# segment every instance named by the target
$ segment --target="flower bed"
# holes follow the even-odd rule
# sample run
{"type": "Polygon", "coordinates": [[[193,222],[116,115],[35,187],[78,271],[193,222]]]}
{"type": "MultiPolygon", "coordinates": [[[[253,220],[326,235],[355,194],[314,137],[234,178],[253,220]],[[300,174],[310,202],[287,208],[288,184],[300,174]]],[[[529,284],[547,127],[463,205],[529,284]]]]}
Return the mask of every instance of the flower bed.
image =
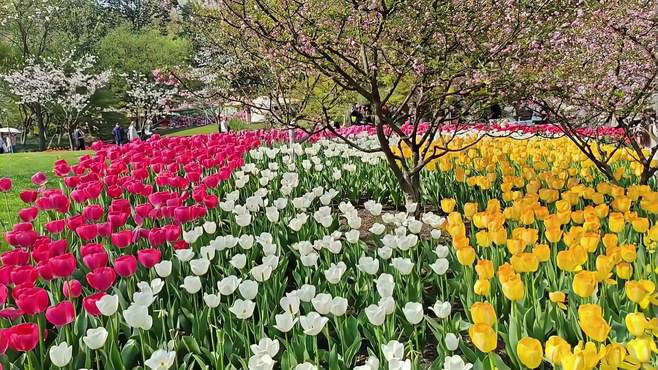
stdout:
{"type": "MultiPolygon", "coordinates": [[[[149,368],[286,369],[406,369],[531,368],[559,366],[565,369],[634,368],[656,365],[656,261],[658,194],[646,186],[619,187],[604,182],[565,140],[485,139],[467,151],[449,154],[430,164],[422,179],[428,206],[435,205],[433,212],[405,202],[382,157],[319,137],[306,144],[289,147],[275,144],[288,138],[285,131],[152,139],[119,147],[94,143],[95,154],[82,157],[78,165],[54,164],[59,181],[35,175],[33,188],[20,193],[26,207],[18,214],[21,220],[4,237],[15,248],[2,254],[0,272],[0,364],[40,370],[51,367],[132,369],[135,365],[149,368]]],[[[615,161],[622,184],[631,181],[635,173],[622,153],[615,161]]],[[[373,139],[362,127],[343,130],[367,147],[373,139]]]]}

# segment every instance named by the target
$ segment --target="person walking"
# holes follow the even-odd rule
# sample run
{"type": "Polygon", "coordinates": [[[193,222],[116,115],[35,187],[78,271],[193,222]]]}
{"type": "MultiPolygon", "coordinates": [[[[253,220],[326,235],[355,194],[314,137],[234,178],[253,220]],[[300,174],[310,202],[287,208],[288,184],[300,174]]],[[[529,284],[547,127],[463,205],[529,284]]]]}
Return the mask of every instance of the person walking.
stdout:
{"type": "Polygon", "coordinates": [[[135,124],[131,122],[128,129],[128,134],[127,134],[129,142],[134,140],[135,139],[139,138],[139,134],[134,125],[135,124]]]}
{"type": "Polygon", "coordinates": [[[117,122],[112,132],[114,138],[115,144],[119,146],[123,144],[123,140],[124,134],[123,130],[117,122]]]}
{"type": "Polygon", "coordinates": [[[84,132],[83,132],[79,127],[75,129],[73,133],[74,147],[77,150],[85,150],[84,132]]]}

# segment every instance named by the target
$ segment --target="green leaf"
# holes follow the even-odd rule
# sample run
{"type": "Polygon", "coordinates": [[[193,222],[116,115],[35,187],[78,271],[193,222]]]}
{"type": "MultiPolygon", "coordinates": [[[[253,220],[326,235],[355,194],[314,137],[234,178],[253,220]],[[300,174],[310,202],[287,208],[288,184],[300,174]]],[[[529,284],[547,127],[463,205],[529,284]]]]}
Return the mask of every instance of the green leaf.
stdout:
{"type": "Polygon", "coordinates": [[[134,339],[129,339],[126,344],[123,348],[121,352],[121,359],[124,365],[128,368],[132,366],[135,362],[137,356],[140,350],[137,343],[134,339]]]}
{"type": "Polygon", "coordinates": [[[191,336],[184,336],[183,335],[182,340],[187,349],[191,352],[195,354],[201,354],[201,351],[199,346],[195,338],[191,336]]]}

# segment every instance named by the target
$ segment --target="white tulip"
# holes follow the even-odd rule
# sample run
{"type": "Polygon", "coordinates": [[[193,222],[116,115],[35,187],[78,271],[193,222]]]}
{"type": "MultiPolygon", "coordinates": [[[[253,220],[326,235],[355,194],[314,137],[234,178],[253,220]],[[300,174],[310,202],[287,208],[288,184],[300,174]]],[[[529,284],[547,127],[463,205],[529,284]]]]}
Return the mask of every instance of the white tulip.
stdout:
{"type": "Polygon", "coordinates": [[[355,243],[359,241],[360,235],[360,231],[357,229],[353,229],[345,233],[346,240],[350,243],[355,243]]]}
{"type": "Polygon", "coordinates": [[[306,284],[304,284],[301,288],[297,290],[297,295],[302,302],[310,302],[316,294],[316,289],[314,285],[306,284]]]}
{"type": "Polygon", "coordinates": [[[189,261],[192,273],[198,276],[202,276],[206,274],[208,270],[210,265],[210,261],[208,259],[202,258],[198,258],[200,259],[196,259],[189,261]]]}
{"type": "Polygon", "coordinates": [[[459,344],[459,337],[453,333],[447,333],[444,339],[444,342],[448,350],[453,351],[454,351],[458,348],[459,344]]]}
{"type": "Polygon", "coordinates": [[[215,240],[214,240],[210,242],[210,245],[201,247],[200,250],[200,254],[199,252],[200,257],[209,260],[213,260],[216,254],[217,248],[215,244],[215,240]]]}
{"type": "Polygon", "coordinates": [[[421,322],[424,316],[422,304],[415,302],[407,302],[402,309],[404,315],[408,322],[415,325],[421,322]]]}
{"type": "Polygon", "coordinates": [[[437,229],[432,229],[430,232],[431,237],[436,240],[437,240],[441,238],[442,234],[441,230],[437,229]]]}
{"type": "Polygon", "coordinates": [[[168,260],[163,260],[158,263],[154,265],[155,270],[158,276],[162,278],[166,278],[167,277],[171,274],[172,270],[172,262],[168,260]]]}
{"type": "Polygon", "coordinates": [[[430,265],[430,267],[436,274],[441,276],[445,274],[449,268],[449,263],[447,259],[445,258],[438,258],[434,263],[430,265]]]}
{"type": "Polygon", "coordinates": [[[101,314],[105,316],[112,316],[118,310],[119,299],[117,295],[105,295],[97,301],[96,300],[96,305],[101,314]]]}
{"type": "Polygon", "coordinates": [[[444,245],[437,245],[434,252],[437,256],[439,258],[446,258],[449,254],[449,247],[444,245]]]}
{"type": "Polygon", "coordinates": [[[163,280],[159,278],[156,278],[151,281],[150,285],[151,291],[152,289],[153,294],[157,294],[161,291],[164,286],[164,282],[163,280]]]}
{"type": "Polygon", "coordinates": [[[207,234],[214,234],[216,230],[217,226],[217,225],[215,222],[211,221],[206,221],[202,226],[204,230],[207,234]]]}
{"type": "Polygon", "coordinates": [[[374,223],[369,230],[372,233],[376,235],[381,235],[385,230],[385,226],[382,224],[378,223],[374,223]]]}
{"type": "Polygon", "coordinates": [[[396,303],[393,297],[391,296],[386,296],[388,297],[383,297],[379,300],[378,305],[384,308],[386,315],[389,315],[394,313],[396,309],[396,303]]]}
{"type": "Polygon", "coordinates": [[[384,247],[378,248],[377,251],[378,256],[382,259],[387,260],[391,258],[393,250],[392,248],[385,246],[384,247]]]}
{"type": "Polygon", "coordinates": [[[201,282],[200,278],[197,276],[186,276],[184,279],[183,285],[180,285],[190,294],[194,294],[201,290],[202,285],[201,282]]]}
{"type": "Polygon", "coordinates": [[[255,355],[249,358],[248,363],[248,370],[271,370],[274,368],[275,362],[270,356],[266,354],[260,355],[255,355]]]}
{"type": "Polygon", "coordinates": [[[152,353],[150,358],[143,363],[152,370],[166,370],[173,366],[175,362],[176,358],[176,352],[159,349],[152,353]]]}
{"type": "Polygon", "coordinates": [[[153,322],[151,317],[148,312],[148,307],[133,303],[126,309],[122,313],[127,325],[134,328],[140,328],[144,330],[150,330],[153,322]]]}
{"type": "Polygon", "coordinates": [[[325,277],[330,284],[337,284],[341,279],[343,275],[346,271],[347,267],[345,263],[341,261],[337,264],[332,263],[329,268],[324,273],[325,277]]]}
{"type": "Polygon", "coordinates": [[[272,267],[268,265],[263,264],[253,267],[250,271],[250,272],[254,279],[259,282],[263,282],[268,280],[271,276],[272,272],[272,267]]]}
{"type": "Polygon", "coordinates": [[[347,218],[348,226],[352,229],[360,229],[362,225],[362,220],[356,213],[347,218]]]}
{"type": "Polygon", "coordinates": [[[281,210],[282,210],[286,208],[288,202],[287,198],[278,198],[273,201],[274,206],[278,209],[281,210]]]}
{"type": "Polygon", "coordinates": [[[284,312],[290,312],[291,314],[295,314],[299,313],[300,299],[296,294],[287,293],[286,296],[280,299],[279,303],[284,312]]]}
{"type": "Polygon", "coordinates": [[[270,207],[266,207],[266,216],[269,222],[274,223],[278,222],[279,220],[280,215],[278,209],[274,206],[270,207]]]}
{"type": "Polygon", "coordinates": [[[257,296],[258,290],[258,284],[256,281],[250,280],[244,280],[246,281],[242,281],[238,287],[238,289],[242,297],[247,300],[253,300],[257,296]]]}
{"type": "Polygon", "coordinates": [[[61,342],[60,344],[51,346],[49,350],[49,356],[52,364],[58,367],[63,367],[67,365],[71,361],[72,357],[72,346],[65,342],[61,342]]]}
{"type": "Polygon", "coordinates": [[[435,313],[438,318],[443,319],[447,318],[450,315],[451,311],[451,306],[450,302],[447,302],[437,301],[433,306],[428,308],[431,310],[435,313]]]}
{"type": "Polygon", "coordinates": [[[203,299],[206,304],[209,308],[216,308],[220,303],[221,298],[218,295],[214,294],[210,294],[204,293],[203,295],[203,299]]]}
{"type": "Polygon", "coordinates": [[[177,249],[179,250],[175,250],[176,255],[179,260],[185,262],[189,261],[190,260],[194,257],[194,251],[191,249],[177,249]]]}
{"type": "Polygon", "coordinates": [[[407,226],[408,230],[412,233],[414,234],[418,234],[422,231],[423,224],[422,222],[415,219],[412,219],[408,221],[407,226]]]}
{"type": "Polygon", "coordinates": [[[412,272],[414,265],[414,263],[408,258],[403,258],[397,257],[392,259],[392,263],[391,265],[402,275],[408,275],[412,272]]]}
{"type": "Polygon", "coordinates": [[[238,319],[247,319],[251,317],[253,313],[255,307],[255,303],[249,300],[236,299],[236,300],[233,304],[228,310],[233,313],[238,319]]]}
{"type": "Polygon", "coordinates": [[[382,273],[376,281],[376,287],[380,297],[392,296],[395,286],[394,277],[391,275],[386,273],[382,273]]]}
{"type": "Polygon", "coordinates": [[[285,312],[282,314],[275,315],[275,319],[276,323],[273,327],[284,333],[289,332],[294,326],[298,320],[298,319],[293,316],[290,312],[285,312]]]}
{"type": "Polygon", "coordinates": [[[379,366],[380,364],[379,360],[375,357],[374,356],[370,356],[366,361],[367,362],[363,365],[355,367],[353,370],[379,370],[379,366]]]}
{"type": "Polygon", "coordinates": [[[319,258],[319,254],[318,254],[314,252],[308,253],[310,254],[300,256],[300,262],[301,260],[303,266],[306,267],[317,267],[317,262],[319,258]]]}
{"type": "Polygon", "coordinates": [[[345,314],[347,310],[348,305],[348,301],[346,298],[340,297],[335,297],[332,299],[330,311],[332,315],[337,316],[341,316],[345,314]]]}
{"type": "Polygon", "coordinates": [[[251,249],[253,245],[254,241],[254,236],[245,234],[240,236],[238,242],[241,248],[247,250],[251,249]]]}
{"type": "Polygon", "coordinates": [[[382,353],[387,361],[398,360],[402,360],[404,357],[404,345],[396,340],[391,340],[386,344],[382,344],[381,347],[382,353]]]}
{"type": "Polygon", "coordinates": [[[368,319],[371,324],[376,326],[380,326],[383,324],[386,317],[386,313],[385,308],[378,305],[373,304],[365,308],[365,312],[368,319]]]}
{"type": "Polygon", "coordinates": [[[265,253],[265,255],[262,259],[262,264],[267,265],[274,269],[278,266],[279,262],[279,256],[272,254],[265,253]]]}
{"type": "Polygon", "coordinates": [[[86,331],[86,335],[82,338],[84,343],[86,344],[89,349],[94,350],[102,348],[107,340],[108,334],[107,330],[102,327],[98,327],[100,328],[89,329],[86,331]]]}
{"type": "Polygon", "coordinates": [[[265,354],[271,357],[275,357],[279,351],[280,345],[278,340],[273,340],[266,337],[261,338],[258,344],[251,344],[250,348],[254,355],[260,355],[265,354]]]}
{"type": "Polygon", "coordinates": [[[311,302],[315,310],[322,315],[326,315],[330,313],[331,309],[332,297],[330,294],[325,293],[321,293],[312,298],[311,302]]]}
{"type": "Polygon", "coordinates": [[[450,356],[445,357],[444,362],[443,370],[469,370],[474,366],[469,363],[465,363],[463,359],[458,355],[450,356]]]}
{"type": "Polygon", "coordinates": [[[227,296],[233,294],[238,287],[241,282],[241,279],[234,275],[231,275],[220,280],[217,284],[218,289],[221,295],[227,296]]]}
{"type": "Polygon", "coordinates": [[[389,362],[389,370],[411,370],[411,361],[408,359],[404,360],[400,360],[394,359],[389,362]]]}
{"type": "Polygon", "coordinates": [[[322,316],[316,312],[311,312],[305,316],[301,316],[299,320],[301,325],[304,330],[304,334],[312,336],[315,336],[320,333],[328,321],[328,318],[322,316]]]}
{"type": "Polygon", "coordinates": [[[314,364],[306,362],[299,364],[292,370],[318,370],[317,366],[314,365],[314,364]]]}
{"type": "Polygon", "coordinates": [[[229,263],[234,267],[237,269],[241,269],[245,267],[247,260],[247,258],[245,254],[238,254],[233,256],[229,263]]]}
{"type": "Polygon", "coordinates": [[[371,257],[365,256],[361,256],[359,259],[357,267],[360,271],[364,272],[371,275],[375,275],[378,271],[379,267],[379,260],[371,257]]]}

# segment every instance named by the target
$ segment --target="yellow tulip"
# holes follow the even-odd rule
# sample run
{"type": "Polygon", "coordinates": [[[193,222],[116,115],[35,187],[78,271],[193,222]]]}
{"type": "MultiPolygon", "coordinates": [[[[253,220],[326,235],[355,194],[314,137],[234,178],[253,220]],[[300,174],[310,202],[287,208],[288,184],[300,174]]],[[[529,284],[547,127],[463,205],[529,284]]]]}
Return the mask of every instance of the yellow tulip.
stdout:
{"type": "Polygon", "coordinates": [[[508,239],[507,242],[507,248],[508,250],[512,255],[517,254],[523,251],[524,247],[524,245],[522,241],[517,239],[508,239]]]}
{"type": "Polygon", "coordinates": [[[470,306],[471,320],[476,324],[484,324],[492,326],[496,323],[497,319],[496,313],[493,306],[487,302],[475,302],[470,306]]]}
{"type": "Polygon", "coordinates": [[[497,337],[496,333],[492,327],[488,325],[484,324],[475,324],[469,328],[469,335],[473,344],[481,351],[487,353],[493,351],[497,346],[497,337]]]}
{"type": "Polygon", "coordinates": [[[657,354],[658,350],[656,347],[656,344],[652,338],[647,336],[642,337],[633,339],[626,343],[626,347],[629,353],[629,356],[639,363],[647,363],[651,361],[652,356],[652,352],[657,354]]]}
{"type": "Polygon", "coordinates": [[[612,214],[611,214],[608,220],[609,227],[610,231],[614,232],[615,233],[620,233],[624,230],[625,226],[625,220],[622,214],[618,213],[614,213],[612,214]]]}
{"type": "Polygon", "coordinates": [[[597,249],[599,241],[600,241],[600,235],[596,233],[587,233],[583,235],[582,236],[580,240],[580,245],[584,247],[587,251],[591,253],[595,251],[597,249]]]}
{"type": "Polygon", "coordinates": [[[490,291],[490,281],[485,279],[478,279],[474,285],[474,293],[481,296],[488,296],[490,291]]]}
{"type": "Polygon", "coordinates": [[[525,290],[524,285],[521,279],[517,277],[516,279],[512,279],[502,283],[502,290],[505,297],[511,301],[515,301],[522,300],[524,297],[525,290]]]}
{"type": "Polygon", "coordinates": [[[551,336],[548,340],[545,345],[545,355],[547,360],[555,366],[559,366],[562,362],[567,356],[571,355],[571,347],[568,342],[562,338],[558,336],[551,336]]]}
{"type": "Polygon", "coordinates": [[[473,264],[475,260],[476,256],[476,254],[475,249],[469,246],[470,247],[460,248],[456,250],[456,255],[459,263],[464,266],[469,266],[473,264]]]}
{"type": "Polygon", "coordinates": [[[622,245],[620,250],[621,252],[621,256],[623,260],[630,263],[634,262],[637,257],[637,255],[636,246],[631,244],[624,244],[626,245],[622,245]]]}
{"type": "Polygon", "coordinates": [[[599,342],[605,341],[611,328],[607,322],[603,317],[601,307],[595,304],[581,304],[578,309],[578,313],[579,325],[585,334],[592,339],[599,342]]]}
{"type": "Polygon", "coordinates": [[[551,256],[551,251],[548,245],[544,244],[539,244],[533,248],[532,252],[538,260],[540,262],[546,262],[550,260],[551,256]]]}
{"type": "Polygon", "coordinates": [[[644,335],[645,330],[649,327],[649,321],[645,318],[644,314],[640,312],[635,313],[630,313],[626,315],[625,319],[625,323],[631,335],[638,337],[644,335]]]}
{"type": "Polygon", "coordinates": [[[440,203],[442,211],[447,214],[450,214],[454,210],[456,203],[457,202],[453,199],[449,198],[443,198],[445,199],[441,199],[440,203]]]}
{"type": "Polygon", "coordinates": [[[643,309],[648,307],[652,300],[652,295],[655,290],[655,285],[652,281],[648,280],[632,281],[633,280],[626,282],[625,289],[626,294],[629,299],[633,302],[638,304],[643,309]]]}
{"type": "Polygon", "coordinates": [[[541,364],[543,355],[543,351],[542,346],[540,341],[536,339],[528,337],[525,337],[518,341],[516,348],[517,354],[521,363],[527,367],[531,369],[537,368],[541,364]]]}
{"type": "Polygon", "coordinates": [[[556,243],[560,241],[562,238],[562,230],[558,227],[551,227],[546,229],[544,235],[545,235],[547,240],[552,243],[556,243]]]}
{"type": "Polygon", "coordinates": [[[621,279],[626,280],[630,279],[633,273],[633,268],[631,264],[624,262],[617,264],[615,268],[616,275],[621,279]]]}
{"type": "Polygon", "coordinates": [[[481,247],[490,247],[492,243],[489,232],[486,230],[481,230],[476,233],[476,241],[478,246],[481,247]]]}
{"type": "Polygon", "coordinates": [[[539,261],[533,253],[528,253],[524,252],[515,255],[511,257],[510,261],[516,272],[534,272],[538,270],[539,265],[539,261]]]}
{"type": "Polygon", "coordinates": [[[556,292],[551,292],[549,293],[549,297],[550,301],[556,304],[560,309],[565,310],[566,310],[566,295],[564,292],[558,291],[554,291],[556,292]]]}
{"type": "Polygon", "coordinates": [[[570,249],[559,251],[556,258],[558,267],[559,268],[564,271],[572,272],[576,270],[582,263],[582,262],[578,257],[576,250],[575,249],[570,249]]]}
{"type": "Polygon", "coordinates": [[[631,222],[633,229],[638,233],[645,233],[649,228],[649,220],[646,218],[637,218],[631,222]]]}
{"type": "Polygon", "coordinates": [[[597,287],[597,280],[595,272],[584,270],[579,272],[574,276],[572,284],[573,291],[580,297],[584,298],[591,297],[597,287]]]}
{"type": "Polygon", "coordinates": [[[488,199],[486,211],[490,213],[499,213],[501,210],[501,205],[499,200],[497,199],[490,199],[489,201],[488,199]]]}
{"type": "Polygon", "coordinates": [[[489,236],[495,245],[499,246],[505,244],[507,241],[507,232],[505,228],[501,227],[497,227],[489,231],[489,236]]]}
{"type": "Polygon", "coordinates": [[[616,369],[620,368],[625,359],[627,355],[626,348],[622,344],[618,343],[611,343],[602,350],[603,354],[601,361],[601,369],[616,369]]]}
{"type": "Polygon", "coordinates": [[[607,250],[608,249],[618,246],[618,238],[616,234],[614,234],[608,233],[603,236],[602,241],[607,250]]]}
{"type": "Polygon", "coordinates": [[[631,205],[631,201],[629,198],[623,197],[617,197],[611,204],[614,210],[618,212],[625,212],[629,211],[631,205]]]}
{"type": "Polygon", "coordinates": [[[584,365],[586,369],[594,369],[598,363],[601,357],[597,348],[596,344],[592,342],[588,342],[584,344],[580,342],[574,347],[573,354],[581,354],[584,361],[584,365]]]}
{"type": "Polygon", "coordinates": [[[478,209],[478,207],[477,203],[476,203],[469,202],[464,204],[464,215],[465,217],[470,219],[477,211],[478,209]]]}
{"type": "Polygon", "coordinates": [[[488,280],[494,277],[494,267],[493,263],[489,260],[483,259],[480,260],[479,260],[475,267],[475,269],[478,275],[479,279],[488,280]]]}

